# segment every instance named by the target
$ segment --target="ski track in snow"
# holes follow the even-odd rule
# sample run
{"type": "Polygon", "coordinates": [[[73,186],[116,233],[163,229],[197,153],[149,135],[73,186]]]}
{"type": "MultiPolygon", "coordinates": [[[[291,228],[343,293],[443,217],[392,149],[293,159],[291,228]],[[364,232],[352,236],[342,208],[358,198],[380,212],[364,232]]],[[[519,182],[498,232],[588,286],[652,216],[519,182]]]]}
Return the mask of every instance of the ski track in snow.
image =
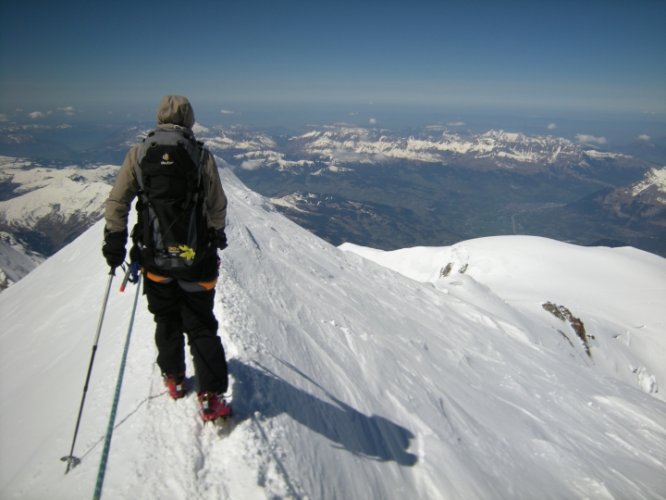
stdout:
{"type": "MultiPolygon", "coordinates": [[[[231,247],[223,252],[215,309],[229,363],[235,417],[226,430],[200,421],[195,393],[175,402],[168,397],[155,363],[154,324],[142,298],[139,305],[102,497],[154,499],[287,498],[319,499],[394,498],[472,499],[479,498],[663,498],[666,494],[666,403],[620,377],[614,378],[585,356],[581,347],[566,342],[551,325],[563,327],[527,306],[515,307],[494,289],[464,274],[423,284],[327,244],[278,215],[265,199],[247,190],[227,169],[220,172],[230,201],[228,234],[231,247]]],[[[93,491],[132,295],[112,293],[75,455],[83,462],[66,476],[58,458],[67,452],[104,278],[99,275],[100,224],[0,296],[3,327],[0,367],[19,381],[14,387],[2,382],[0,497],[14,499],[56,499],[89,498],[93,491]],[[52,406],[49,420],[26,416],[19,407],[52,406]],[[36,284],[43,285],[38,302],[29,299],[36,284]]],[[[610,315],[596,318],[595,329],[618,328],[610,315]]],[[[457,259],[467,261],[471,254],[463,247],[453,250],[457,259]]],[[[626,363],[616,350],[607,364],[626,363]]]]}

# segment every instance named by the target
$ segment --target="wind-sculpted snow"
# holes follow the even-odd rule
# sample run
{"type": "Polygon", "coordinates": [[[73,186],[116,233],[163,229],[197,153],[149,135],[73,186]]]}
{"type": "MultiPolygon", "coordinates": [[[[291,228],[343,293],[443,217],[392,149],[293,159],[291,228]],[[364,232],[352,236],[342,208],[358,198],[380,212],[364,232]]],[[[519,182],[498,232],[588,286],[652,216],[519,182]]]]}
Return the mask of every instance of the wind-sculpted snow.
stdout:
{"type": "MultiPolygon", "coordinates": [[[[545,319],[543,305],[553,301],[561,308],[573,310],[586,326],[587,334],[592,337],[590,355],[596,370],[608,370],[609,376],[621,379],[642,388],[646,387],[645,378],[656,381],[648,392],[661,399],[666,399],[664,392],[658,392],[658,380],[666,385],[666,368],[660,356],[666,349],[666,340],[662,334],[662,326],[666,315],[657,304],[666,299],[666,259],[631,248],[595,248],[581,247],[536,237],[512,236],[485,238],[467,241],[448,247],[418,247],[388,252],[346,244],[342,248],[359,254],[415,280],[454,290],[450,285],[469,278],[487,286],[503,300],[536,321],[545,319]],[[444,266],[449,268],[448,279],[440,279],[444,266]]],[[[552,321],[551,326],[555,338],[558,331],[568,339],[582,336],[571,325],[552,321]]],[[[585,343],[576,341],[571,354],[577,356],[586,350],[585,343]]]]}
{"type": "MultiPolygon", "coordinates": [[[[591,346],[593,361],[558,335],[559,321],[540,308],[545,298],[566,306],[585,321],[586,308],[575,309],[589,282],[606,288],[614,304],[629,301],[625,310],[600,309],[586,326],[611,335],[632,304],[635,289],[618,287],[614,267],[601,274],[576,265],[579,248],[539,239],[508,238],[497,254],[493,244],[456,248],[452,275],[447,278],[418,281],[331,246],[279,215],[267,200],[245,188],[228,169],[220,170],[229,200],[229,248],[223,252],[215,308],[229,361],[236,418],[226,433],[200,423],[194,394],[176,402],[169,400],[154,363],[153,321],[142,300],[136,320],[103,494],[104,498],[308,498],[315,499],[396,498],[661,498],[666,490],[666,406],[658,394],[647,394],[634,382],[597,365],[605,363],[603,345],[591,346]],[[514,271],[513,260],[503,269],[505,243],[516,257],[555,253],[582,273],[574,288],[557,285],[550,295],[542,276],[556,276],[561,270],[528,266],[530,279],[514,271]],[[459,272],[467,254],[468,271],[459,272]]],[[[86,498],[92,494],[133,292],[112,292],[75,453],[83,462],[66,476],[58,458],[68,452],[107,271],[99,251],[102,227],[98,224],[0,296],[1,338],[0,489],[3,498],[86,498]]],[[[629,351],[634,360],[651,350],[655,359],[664,359],[664,343],[651,335],[666,319],[661,311],[665,287],[649,282],[651,298],[631,314],[631,328],[616,340],[646,347],[629,351]]],[[[664,260],[621,250],[613,254],[622,276],[664,273],[664,260]]],[[[588,248],[591,258],[605,259],[606,251],[588,248]]],[[[429,272],[447,264],[437,257],[429,272]]],[[[612,351],[608,364],[620,360],[612,351]]]]}

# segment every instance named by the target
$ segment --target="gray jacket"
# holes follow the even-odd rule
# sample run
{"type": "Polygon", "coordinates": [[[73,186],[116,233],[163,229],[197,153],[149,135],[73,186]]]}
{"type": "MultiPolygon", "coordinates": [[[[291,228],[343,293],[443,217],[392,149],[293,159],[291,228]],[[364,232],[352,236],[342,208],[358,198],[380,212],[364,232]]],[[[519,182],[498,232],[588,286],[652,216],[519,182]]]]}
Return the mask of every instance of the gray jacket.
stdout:
{"type": "MultiPolygon", "coordinates": [[[[106,230],[110,232],[124,232],[127,228],[128,216],[132,202],[137,195],[139,188],[137,177],[140,145],[136,144],[130,148],[119,171],[114,185],[106,202],[105,212],[106,230]]],[[[215,230],[224,229],[226,222],[227,199],[222,186],[215,160],[212,154],[206,148],[203,169],[203,185],[208,225],[215,230]]],[[[160,103],[157,114],[157,128],[171,128],[184,127],[190,129],[194,123],[194,116],[192,108],[189,102],[185,97],[177,96],[166,96],[160,103]]]]}

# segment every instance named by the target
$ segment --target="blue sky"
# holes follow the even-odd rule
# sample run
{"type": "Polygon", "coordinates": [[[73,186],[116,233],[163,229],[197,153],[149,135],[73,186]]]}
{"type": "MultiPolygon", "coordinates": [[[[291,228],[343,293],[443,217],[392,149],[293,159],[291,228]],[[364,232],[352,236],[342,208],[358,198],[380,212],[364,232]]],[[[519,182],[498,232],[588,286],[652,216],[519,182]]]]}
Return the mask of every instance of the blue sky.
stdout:
{"type": "Polygon", "coordinates": [[[529,112],[540,110],[651,113],[666,113],[666,0],[545,1],[357,1],[165,1],[157,2],[0,0],[0,113],[61,109],[90,110],[153,109],[163,93],[186,94],[198,108],[237,112],[252,108],[296,109],[307,107],[393,106],[408,109],[457,109],[529,112]]]}

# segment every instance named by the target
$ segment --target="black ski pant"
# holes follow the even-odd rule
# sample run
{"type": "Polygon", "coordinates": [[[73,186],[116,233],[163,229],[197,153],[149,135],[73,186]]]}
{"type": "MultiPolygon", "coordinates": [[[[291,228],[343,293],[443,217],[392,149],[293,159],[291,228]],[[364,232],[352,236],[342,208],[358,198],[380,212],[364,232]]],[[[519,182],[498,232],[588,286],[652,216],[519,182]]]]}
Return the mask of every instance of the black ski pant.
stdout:
{"type": "Polygon", "coordinates": [[[176,374],[185,372],[185,349],[184,332],[187,335],[197,380],[197,391],[221,393],[226,392],[228,385],[227,367],[224,350],[220,339],[217,334],[218,324],[213,312],[215,289],[192,292],[185,292],[175,279],[167,283],[158,283],[146,277],[144,281],[149,310],[153,315],[156,323],[155,340],[158,351],[157,363],[163,374],[176,374]]]}

